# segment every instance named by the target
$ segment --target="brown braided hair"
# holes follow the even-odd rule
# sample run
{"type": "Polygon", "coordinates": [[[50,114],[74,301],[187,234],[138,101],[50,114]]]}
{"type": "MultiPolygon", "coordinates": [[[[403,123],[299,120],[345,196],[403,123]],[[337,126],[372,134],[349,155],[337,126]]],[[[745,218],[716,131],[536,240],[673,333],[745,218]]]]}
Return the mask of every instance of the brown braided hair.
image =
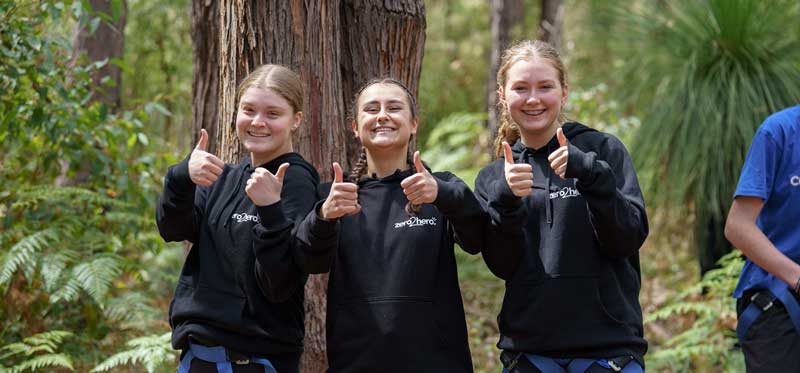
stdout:
{"type": "MultiPolygon", "coordinates": [[[[417,108],[414,96],[405,84],[395,78],[389,77],[383,77],[370,80],[359,89],[355,95],[353,101],[350,115],[352,121],[356,121],[358,109],[358,101],[364,90],[373,85],[380,84],[391,84],[400,87],[405,92],[412,115],[412,119],[417,119],[417,108]]],[[[348,177],[348,181],[356,183],[368,170],[366,149],[362,145],[354,167],[348,177]]],[[[413,155],[411,151],[412,146],[415,142],[415,136],[411,135],[409,139],[406,162],[409,168],[413,168],[413,155]]],[[[416,215],[420,210],[420,206],[409,203],[405,207],[405,211],[410,215],[416,215]]]]}
{"type": "MultiPolygon", "coordinates": [[[[513,45],[504,51],[501,60],[501,64],[498,70],[496,82],[498,86],[498,91],[504,89],[508,77],[507,75],[508,71],[513,64],[521,60],[529,61],[535,59],[542,59],[551,63],[558,72],[559,78],[559,82],[563,88],[567,86],[567,72],[558,52],[553,46],[543,41],[537,40],[524,40],[513,45]]],[[[498,100],[497,104],[501,109],[500,124],[494,144],[495,155],[498,159],[503,154],[502,143],[504,140],[513,146],[520,137],[520,131],[518,125],[514,122],[502,100],[498,100]]],[[[563,112],[560,112],[557,120],[562,124],[566,119],[563,112]]]]}

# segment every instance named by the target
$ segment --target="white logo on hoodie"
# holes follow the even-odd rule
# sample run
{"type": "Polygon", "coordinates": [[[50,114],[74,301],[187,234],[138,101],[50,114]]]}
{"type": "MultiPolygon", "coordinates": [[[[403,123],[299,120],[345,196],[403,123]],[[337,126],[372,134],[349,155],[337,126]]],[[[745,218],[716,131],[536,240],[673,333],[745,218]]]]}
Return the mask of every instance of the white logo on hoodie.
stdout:
{"type": "Polygon", "coordinates": [[[551,192],[549,197],[550,199],[561,198],[563,199],[568,198],[576,197],[580,196],[580,194],[578,190],[574,188],[570,187],[565,187],[560,190],[561,191],[551,192]]]}
{"type": "Polygon", "coordinates": [[[250,215],[246,213],[234,213],[231,218],[235,220],[239,223],[250,221],[257,223],[261,222],[260,221],[259,217],[255,215],[250,215]]]}
{"type": "Polygon", "coordinates": [[[395,223],[394,228],[397,229],[405,227],[411,227],[427,225],[435,226],[437,225],[436,218],[434,217],[424,219],[414,216],[413,216],[408,219],[404,221],[395,223]]]}

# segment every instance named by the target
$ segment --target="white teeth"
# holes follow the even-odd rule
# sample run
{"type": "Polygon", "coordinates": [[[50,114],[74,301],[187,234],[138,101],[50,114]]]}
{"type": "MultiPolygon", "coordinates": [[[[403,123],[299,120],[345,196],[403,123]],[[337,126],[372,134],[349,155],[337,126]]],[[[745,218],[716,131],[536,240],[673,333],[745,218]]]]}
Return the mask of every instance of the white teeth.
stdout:
{"type": "Polygon", "coordinates": [[[271,134],[265,133],[260,133],[248,132],[249,135],[255,137],[269,137],[270,135],[271,134]]]}
{"type": "Polygon", "coordinates": [[[378,132],[389,132],[394,131],[394,129],[385,127],[382,127],[372,130],[377,133],[378,132]]]}
{"type": "Polygon", "coordinates": [[[543,114],[546,110],[547,109],[542,109],[538,110],[522,110],[523,113],[527,115],[536,116],[543,114]]]}

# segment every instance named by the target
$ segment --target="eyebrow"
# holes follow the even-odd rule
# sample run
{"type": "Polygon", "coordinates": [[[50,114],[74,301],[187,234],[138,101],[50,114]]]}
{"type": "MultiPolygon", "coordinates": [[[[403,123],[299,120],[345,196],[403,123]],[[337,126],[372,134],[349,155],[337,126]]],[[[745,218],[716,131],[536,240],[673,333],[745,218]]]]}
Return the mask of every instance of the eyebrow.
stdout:
{"type": "MultiPolygon", "coordinates": [[[[404,104],[406,103],[402,100],[398,99],[391,99],[387,101],[387,103],[392,104],[401,103],[399,104],[404,104]]],[[[378,104],[381,102],[378,100],[371,100],[373,101],[366,102],[362,105],[369,105],[378,104]]]]}

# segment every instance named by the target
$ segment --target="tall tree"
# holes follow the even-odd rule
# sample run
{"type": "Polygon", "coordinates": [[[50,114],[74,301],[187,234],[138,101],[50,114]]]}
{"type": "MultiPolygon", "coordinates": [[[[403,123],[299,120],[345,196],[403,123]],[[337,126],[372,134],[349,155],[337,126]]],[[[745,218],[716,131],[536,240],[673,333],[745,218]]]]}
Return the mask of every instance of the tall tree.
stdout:
{"type": "Polygon", "coordinates": [[[561,45],[562,37],[561,32],[564,7],[562,0],[541,0],[540,17],[538,32],[538,39],[545,41],[554,46],[557,50],[561,51],[561,45]]]}
{"type": "MultiPolygon", "coordinates": [[[[223,0],[218,2],[193,0],[194,68],[193,114],[195,125],[210,131],[210,146],[225,162],[235,162],[247,154],[235,135],[236,88],[245,75],[261,64],[276,63],[288,66],[300,73],[305,89],[304,121],[294,139],[295,149],[320,170],[324,180],[332,177],[331,162],[336,161],[348,166],[355,157],[358,146],[347,122],[347,112],[355,91],[370,78],[391,75],[405,81],[415,93],[418,85],[424,43],[425,13],[422,0],[333,0],[320,2],[295,0],[281,1],[252,0],[246,1],[223,0]]],[[[327,276],[311,276],[306,287],[306,336],[302,370],[306,372],[323,372],[327,367],[324,326],[327,276]]]]}
{"type": "Polygon", "coordinates": [[[120,95],[121,69],[118,65],[112,63],[112,59],[121,59],[124,43],[124,28],[126,19],[127,7],[126,0],[91,0],[87,2],[91,7],[89,14],[94,20],[87,22],[79,22],[74,29],[73,45],[74,59],[79,59],[83,56],[93,62],[107,60],[106,64],[93,75],[93,81],[94,93],[91,100],[105,103],[113,110],[119,108],[121,101],[120,95]],[[108,84],[103,84],[102,81],[107,78],[111,80],[108,84]]]}
{"type": "MultiPolygon", "coordinates": [[[[111,112],[117,111],[121,105],[120,89],[121,85],[121,68],[116,64],[112,63],[112,59],[121,59],[124,45],[124,31],[127,9],[127,4],[125,0],[89,0],[88,5],[92,9],[83,9],[85,15],[75,26],[73,33],[73,63],[84,63],[106,61],[105,65],[92,74],[92,94],[91,101],[106,104],[111,112]]],[[[74,176],[70,176],[70,171],[75,165],[68,160],[63,159],[59,161],[61,172],[55,181],[55,185],[62,186],[79,184],[85,181],[89,176],[88,165],[79,165],[80,169],[74,171],[74,176]]]]}
{"type": "Polygon", "coordinates": [[[502,52],[508,47],[512,39],[511,32],[517,27],[524,25],[524,8],[522,0],[490,0],[490,7],[491,11],[490,18],[491,43],[490,60],[490,66],[487,85],[487,109],[488,113],[487,126],[492,137],[496,133],[499,126],[499,116],[497,108],[497,88],[496,77],[499,67],[500,60],[502,52]]]}

